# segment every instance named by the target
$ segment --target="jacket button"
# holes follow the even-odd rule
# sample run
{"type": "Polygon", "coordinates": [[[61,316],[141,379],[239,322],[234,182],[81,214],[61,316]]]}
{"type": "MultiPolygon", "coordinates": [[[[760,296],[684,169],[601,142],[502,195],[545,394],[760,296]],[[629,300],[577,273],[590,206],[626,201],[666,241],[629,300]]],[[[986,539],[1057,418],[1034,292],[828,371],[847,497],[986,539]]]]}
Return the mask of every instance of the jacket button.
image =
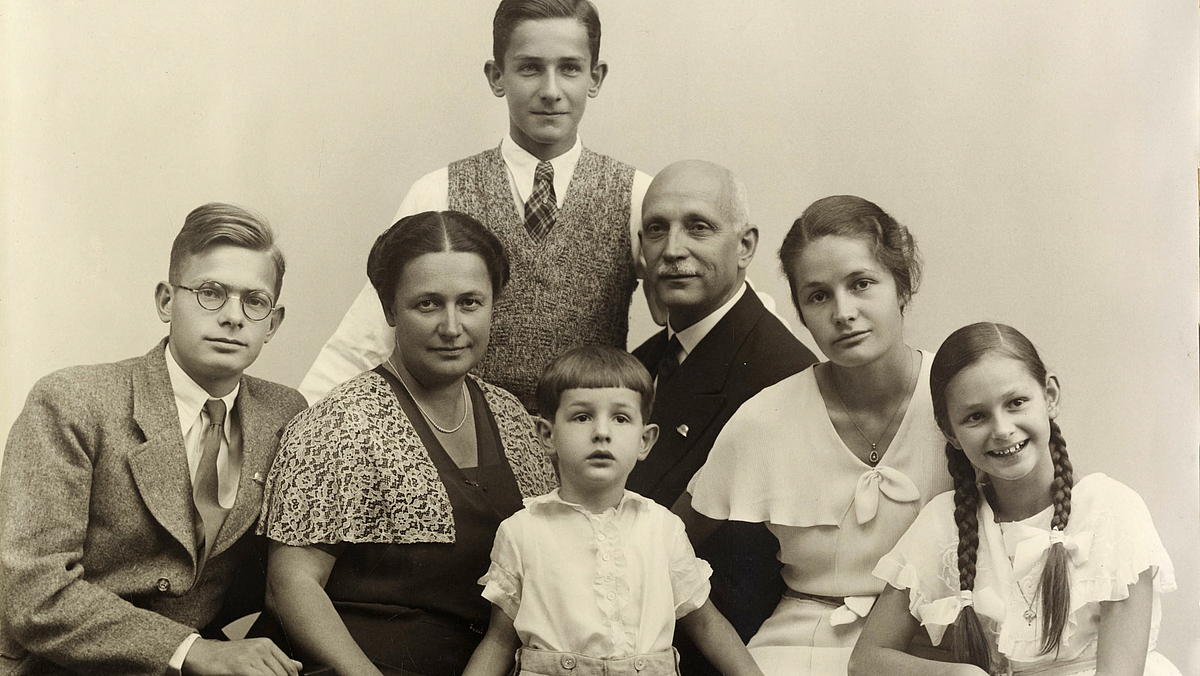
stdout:
{"type": "Polygon", "coordinates": [[[641,671],[645,669],[646,665],[646,661],[643,657],[639,657],[635,659],[634,666],[637,671],[641,671]]]}
{"type": "Polygon", "coordinates": [[[165,578],[159,578],[156,585],[157,590],[162,593],[166,593],[170,591],[170,583],[169,579],[165,578]]]}
{"type": "Polygon", "coordinates": [[[563,655],[561,659],[561,663],[564,669],[573,669],[576,664],[576,660],[574,656],[570,655],[563,655]]]}

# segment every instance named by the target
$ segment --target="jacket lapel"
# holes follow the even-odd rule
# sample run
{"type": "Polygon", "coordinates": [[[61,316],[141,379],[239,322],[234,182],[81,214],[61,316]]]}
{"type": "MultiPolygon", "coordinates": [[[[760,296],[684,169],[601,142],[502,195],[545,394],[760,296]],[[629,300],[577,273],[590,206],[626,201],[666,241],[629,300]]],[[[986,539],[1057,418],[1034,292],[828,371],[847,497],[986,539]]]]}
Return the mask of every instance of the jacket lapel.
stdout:
{"type": "Polygon", "coordinates": [[[266,477],[277,441],[276,437],[278,430],[269,424],[269,412],[254,390],[253,382],[243,377],[236,407],[242,440],[242,462],[236,499],[217,535],[215,544],[209,557],[218,555],[231,546],[248,530],[260,513],[263,486],[260,482],[266,477]]]}
{"type": "Polygon", "coordinates": [[[660,425],[660,439],[655,448],[659,467],[673,467],[688,454],[726,404],[725,384],[741,346],[765,310],[754,291],[748,287],[742,297],[694,348],[665,385],[656,395],[651,419],[660,425]]]}
{"type": "Polygon", "coordinates": [[[146,440],[130,454],[128,463],[136,485],[144,503],[157,521],[187,549],[195,565],[197,554],[192,487],[178,415],[166,366],[164,352],[166,343],[165,339],[138,362],[132,376],[133,417],[146,440]]]}

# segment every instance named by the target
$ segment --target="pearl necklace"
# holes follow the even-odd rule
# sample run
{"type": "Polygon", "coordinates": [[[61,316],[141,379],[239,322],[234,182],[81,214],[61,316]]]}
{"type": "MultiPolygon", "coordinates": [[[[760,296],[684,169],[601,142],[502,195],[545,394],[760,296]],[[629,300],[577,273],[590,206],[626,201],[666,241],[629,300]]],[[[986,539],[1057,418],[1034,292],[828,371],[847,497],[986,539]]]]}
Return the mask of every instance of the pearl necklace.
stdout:
{"type": "Polygon", "coordinates": [[[409,395],[426,421],[438,431],[444,434],[451,434],[456,432],[463,427],[466,421],[469,408],[468,406],[467,389],[464,378],[462,385],[463,415],[459,422],[452,428],[444,428],[438,424],[422,406],[406,383],[399,370],[393,362],[390,355],[387,362],[400,381],[405,390],[409,395]]]}

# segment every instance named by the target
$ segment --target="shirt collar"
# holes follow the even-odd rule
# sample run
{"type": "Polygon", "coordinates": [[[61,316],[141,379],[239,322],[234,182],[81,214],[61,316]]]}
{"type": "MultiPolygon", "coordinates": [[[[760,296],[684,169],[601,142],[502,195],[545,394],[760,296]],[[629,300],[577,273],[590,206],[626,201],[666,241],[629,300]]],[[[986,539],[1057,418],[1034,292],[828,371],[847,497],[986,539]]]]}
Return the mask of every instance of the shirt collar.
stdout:
{"type": "MultiPolygon", "coordinates": [[[[208,399],[213,398],[184,371],[174,358],[168,345],[164,348],[167,369],[178,413],[181,432],[186,437],[189,431],[195,423],[208,399]]],[[[232,391],[219,399],[225,402],[227,413],[232,411],[240,390],[240,380],[232,391]]],[[[227,414],[223,426],[225,432],[228,437],[231,416],[227,414]]]]}
{"type": "MultiPolygon", "coordinates": [[[[589,516],[595,515],[578,504],[569,502],[561,498],[559,487],[549,493],[539,496],[525,499],[524,504],[527,508],[534,509],[542,506],[559,505],[568,507],[589,516]]],[[[606,510],[605,514],[610,511],[619,512],[625,509],[627,505],[642,505],[651,501],[640,494],[625,490],[620,501],[614,510],[606,510]]]]}
{"type": "MultiPolygon", "coordinates": [[[[518,145],[510,136],[506,136],[501,143],[502,156],[512,176],[514,185],[521,203],[527,202],[532,192],[536,168],[540,160],[518,145]]],[[[554,170],[553,182],[557,204],[561,207],[573,173],[583,148],[581,141],[577,135],[575,143],[567,152],[549,160],[554,170]]]]}
{"type": "Polygon", "coordinates": [[[723,305],[708,315],[682,331],[675,332],[668,324],[668,337],[677,336],[684,352],[684,359],[689,354],[744,295],[747,286],[744,281],[737,292],[723,305]]]}

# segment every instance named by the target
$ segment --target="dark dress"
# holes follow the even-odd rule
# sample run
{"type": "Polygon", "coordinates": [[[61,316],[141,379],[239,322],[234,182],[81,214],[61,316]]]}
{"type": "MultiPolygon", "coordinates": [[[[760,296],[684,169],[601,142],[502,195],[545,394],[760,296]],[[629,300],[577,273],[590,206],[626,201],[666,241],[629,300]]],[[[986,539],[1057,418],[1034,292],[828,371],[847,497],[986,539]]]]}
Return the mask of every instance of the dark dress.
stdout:
{"type": "MultiPolygon", "coordinates": [[[[381,367],[374,370],[388,380],[406,417],[415,429],[449,497],[456,535],[454,543],[421,542],[404,544],[362,542],[313,545],[338,556],[324,589],[353,638],[384,674],[438,676],[460,674],[487,629],[491,606],[480,594],[479,578],[487,571],[494,537],[500,522],[522,508],[522,495],[502,448],[499,430],[482,392],[472,379],[466,380],[473,406],[478,456],[477,468],[460,469],[454,464],[409,395],[391,373],[381,367]]],[[[285,651],[293,648],[270,618],[259,622],[254,632],[280,639],[285,651]]],[[[308,666],[313,662],[302,653],[295,655],[308,666]]]]}

